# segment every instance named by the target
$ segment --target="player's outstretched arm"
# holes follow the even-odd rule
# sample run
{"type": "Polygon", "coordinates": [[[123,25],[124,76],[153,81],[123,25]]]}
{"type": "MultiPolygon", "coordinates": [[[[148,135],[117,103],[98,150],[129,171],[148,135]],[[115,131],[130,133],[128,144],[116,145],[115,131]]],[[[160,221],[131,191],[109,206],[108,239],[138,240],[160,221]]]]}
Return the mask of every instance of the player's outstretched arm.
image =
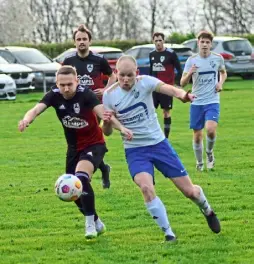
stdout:
{"type": "Polygon", "coordinates": [[[22,132],[31,124],[36,117],[44,111],[48,107],[43,103],[39,103],[36,105],[25,114],[22,120],[19,121],[18,126],[19,131],[22,132]]]}
{"type": "Polygon", "coordinates": [[[178,98],[180,100],[185,103],[188,102],[193,101],[195,97],[195,95],[191,94],[190,91],[185,92],[183,89],[180,89],[175,87],[171,85],[166,84],[164,83],[156,89],[156,93],[157,92],[171,96],[178,98]]]}

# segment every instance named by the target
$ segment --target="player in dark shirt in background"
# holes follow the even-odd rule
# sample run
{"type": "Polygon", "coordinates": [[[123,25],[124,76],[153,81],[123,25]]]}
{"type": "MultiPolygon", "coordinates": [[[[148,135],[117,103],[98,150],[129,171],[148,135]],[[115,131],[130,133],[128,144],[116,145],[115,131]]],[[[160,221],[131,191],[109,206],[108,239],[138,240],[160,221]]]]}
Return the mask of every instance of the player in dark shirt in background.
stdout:
{"type": "MultiPolygon", "coordinates": [[[[94,93],[89,89],[78,84],[77,74],[75,69],[71,66],[62,66],[58,71],[56,76],[57,80],[57,85],[43,97],[41,101],[28,111],[18,125],[18,129],[22,132],[34,121],[37,116],[51,106],[55,109],[57,116],[63,127],[68,147],[66,159],[66,173],[74,174],[81,180],[83,188],[82,193],[79,199],[75,201],[76,204],[85,217],[85,237],[89,239],[95,237],[99,234],[105,232],[105,226],[96,213],[95,204],[95,197],[93,189],[90,183],[93,174],[96,170],[101,162],[107,150],[102,132],[97,120],[96,115],[103,119],[104,123],[110,121],[103,115],[104,111],[103,105],[99,101],[94,93]]],[[[125,135],[125,131],[121,130],[121,134],[125,135]]]]}
{"type": "MultiPolygon", "coordinates": [[[[174,85],[175,79],[175,73],[174,71],[176,68],[177,72],[178,80],[180,80],[182,73],[181,65],[175,52],[171,49],[164,47],[164,39],[165,37],[163,33],[157,32],[153,34],[153,42],[155,45],[155,50],[149,54],[150,66],[150,75],[155,77],[159,79],[165,83],[172,85],[174,85]]],[[[153,94],[154,105],[157,110],[159,104],[163,110],[164,120],[164,133],[166,138],[168,138],[170,131],[171,119],[171,115],[170,111],[173,107],[173,98],[167,95],[162,94],[155,92],[153,94]]]]}
{"type": "MultiPolygon", "coordinates": [[[[89,47],[91,44],[92,36],[91,32],[83,25],[81,25],[73,32],[73,38],[77,51],[69,56],[64,60],[63,65],[70,65],[76,68],[77,73],[80,84],[90,88],[97,96],[101,100],[104,90],[114,83],[116,80],[115,74],[113,72],[106,59],[102,55],[93,53],[94,52],[89,51],[89,47]],[[103,74],[109,76],[108,82],[105,88],[103,82],[103,74]]],[[[110,188],[109,172],[110,174],[110,166],[106,164],[102,161],[99,167],[102,173],[102,178],[103,188],[110,188]]]]}

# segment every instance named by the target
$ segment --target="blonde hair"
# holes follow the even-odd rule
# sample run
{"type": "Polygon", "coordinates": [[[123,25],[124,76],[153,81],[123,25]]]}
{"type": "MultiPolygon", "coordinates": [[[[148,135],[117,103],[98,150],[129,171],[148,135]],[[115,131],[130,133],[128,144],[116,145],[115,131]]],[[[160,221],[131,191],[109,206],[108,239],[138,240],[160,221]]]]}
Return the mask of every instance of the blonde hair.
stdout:
{"type": "Polygon", "coordinates": [[[56,74],[56,76],[60,75],[60,74],[64,75],[73,74],[75,76],[77,76],[77,72],[75,68],[73,66],[67,65],[63,65],[65,66],[61,66],[58,70],[56,74]]]}
{"type": "Polygon", "coordinates": [[[122,55],[118,60],[116,64],[116,69],[118,69],[120,63],[124,61],[131,61],[135,66],[137,69],[137,63],[134,57],[129,55],[122,55]]]}

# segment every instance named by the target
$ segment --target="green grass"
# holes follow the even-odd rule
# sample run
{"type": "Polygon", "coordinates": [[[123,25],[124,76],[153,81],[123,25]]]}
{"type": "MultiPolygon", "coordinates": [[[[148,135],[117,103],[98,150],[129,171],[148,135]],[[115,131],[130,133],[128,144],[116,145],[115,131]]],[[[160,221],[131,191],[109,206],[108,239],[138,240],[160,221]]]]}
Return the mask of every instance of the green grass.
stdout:
{"type": "MultiPolygon", "coordinates": [[[[174,101],[173,119],[171,141],[188,170],[193,182],[201,185],[220,219],[223,231],[218,235],[213,234],[208,228],[205,220],[195,205],[184,197],[172,184],[156,172],[156,192],[165,203],[173,229],[179,238],[176,244],[162,244],[163,235],[146,211],[140,192],[130,178],[125,161],[120,136],[116,133],[107,139],[109,151],[105,159],[112,167],[112,187],[108,190],[102,190],[99,171],[94,175],[93,186],[96,193],[97,209],[108,230],[106,234],[93,241],[87,242],[84,237],[84,219],[72,203],[64,203],[56,198],[54,192],[54,184],[58,176],[64,172],[66,146],[61,126],[56,117],[53,109],[48,110],[33,123],[24,134],[17,131],[17,124],[24,114],[43,95],[39,93],[18,95],[16,102],[0,102],[0,137],[1,206],[0,217],[0,264],[36,263],[57,264],[103,263],[107,264],[182,263],[186,264],[221,263],[250,264],[254,262],[254,176],[253,172],[254,166],[254,86],[253,81],[244,81],[233,79],[225,84],[225,90],[221,95],[221,115],[215,152],[217,160],[216,171],[199,173],[195,172],[195,162],[192,150],[192,132],[188,128],[188,113],[189,105],[174,101]]],[[[160,120],[162,120],[161,110],[159,112],[160,120]]]]}

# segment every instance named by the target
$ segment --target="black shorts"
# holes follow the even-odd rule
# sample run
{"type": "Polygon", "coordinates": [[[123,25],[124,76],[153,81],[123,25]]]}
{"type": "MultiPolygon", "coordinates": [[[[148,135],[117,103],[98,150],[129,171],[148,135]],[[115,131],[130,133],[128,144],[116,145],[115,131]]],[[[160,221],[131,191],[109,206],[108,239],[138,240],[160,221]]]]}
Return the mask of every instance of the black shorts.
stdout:
{"type": "Polygon", "coordinates": [[[87,160],[91,162],[93,164],[94,168],[94,172],[96,171],[103,159],[106,152],[108,151],[105,144],[96,144],[91,146],[90,146],[81,151],[77,152],[76,150],[70,149],[67,150],[66,161],[66,173],[75,174],[76,167],[79,161],[83,160],[87,160]]]}
{"type": "Polygon", "coordinates": [[[153,92],[153,97],[154,107],[157,109],[159,105],[160,105],[162,109],[168,110],[173,108],[173,97],[163,94],[157,92],[153,92]]]}

